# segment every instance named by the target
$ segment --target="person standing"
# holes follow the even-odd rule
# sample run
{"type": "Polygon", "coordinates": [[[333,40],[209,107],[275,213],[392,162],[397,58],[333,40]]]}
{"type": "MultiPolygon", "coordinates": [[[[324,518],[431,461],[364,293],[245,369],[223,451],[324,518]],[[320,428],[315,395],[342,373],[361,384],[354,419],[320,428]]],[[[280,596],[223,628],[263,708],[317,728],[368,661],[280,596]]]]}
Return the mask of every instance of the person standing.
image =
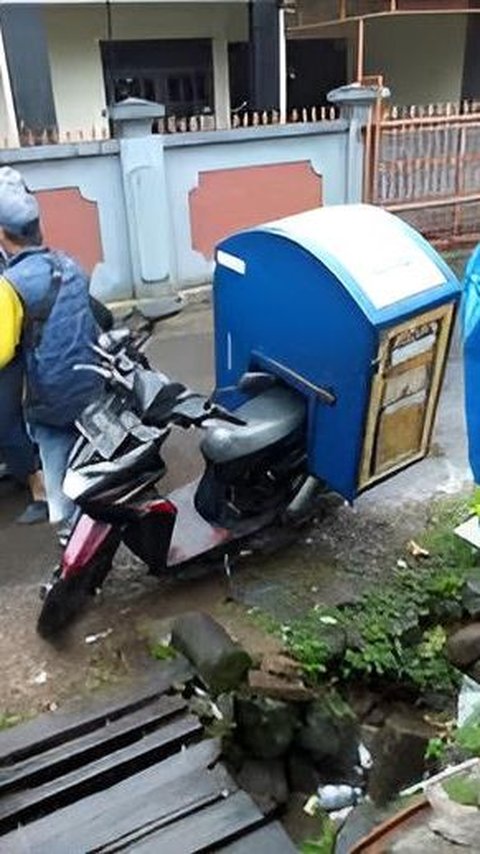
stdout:
{"type": "Polygon", "coordinates": [[[24,187],[0,182],[0,246],[8,260],[0,282],[0,354],[0,368],[5,369],[15,358],[19,339],[25,368],[26,384],[25,416],[32,438],[38,446],[43,469],[50,522],[55,523],[69,523],[75,506],[63,493],[62,485],[69,455],[76,438],[74,422],[84,407],[99,393],[103,381],[94,372],[73,370],[76,364],[95,361],[92,345],[96,340],[98,331],[90,300],[88,278],[76,261],[63,252],[52,251],[44,245],[40,227],[38,202],[24,187]]]}
{"type": "MultiPolygon", "coordinates": [[[[20,318],[18,314],[17,327],[14,331],[16,352],[14,359],[0,372],[0,453],[10,475],[21,484],[28,487],[32,500],[21,515],[16,521],[21,524],[34,524],[48,520],[48,508],[46,500],[42,474],[38,466],[34,447],[27,432],[22,410],[23,384],[23,364],[18,348],[21,331],[20,318]]],[[[20,186],[24,187],[23,179],[19,173],[9,167],[2,167],[0,171],[0,185],[20,186]]],[[[0,251],[0,276],[7,263],[7,257],[0,251]]],[[[0,315],[9,309],[0,305],[0,315]]]]}

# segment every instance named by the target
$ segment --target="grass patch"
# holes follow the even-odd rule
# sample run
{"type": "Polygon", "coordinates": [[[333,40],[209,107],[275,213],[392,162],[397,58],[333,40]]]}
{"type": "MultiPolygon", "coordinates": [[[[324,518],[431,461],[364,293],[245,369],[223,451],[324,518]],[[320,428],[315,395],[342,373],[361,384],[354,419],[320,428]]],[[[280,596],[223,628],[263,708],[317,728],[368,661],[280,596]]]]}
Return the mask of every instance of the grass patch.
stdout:
{"type": "Polygon", "coordinates": [[[20,714],[13,714],[6,712],[0,712],[0,731],[6,730],[11,728],[21,723],[25,720],[27,716],[20,714]]]}
{"type": "Polygon", "coordinates": [[[170,660],[175,658],[177,654],[175,649],[171,645],[164,643],[158,642],[151,645],[150,648],[150,655],[155,659],[159,661],[163,661],[170,660]]]}
{"type": "Polygon", "coordinates": [[[314,683],[333,675],[342,682],[352,681],[393,682],[418,691],[452,692],[458,684],[460,674],[449,662],[444,654],[447,637],[445,627],[462,617],[462,594],[467,575],[478,566],[478,553],[453,533],[455,527],[471,513],[471,496],[432,503],[429,525],[417,542],[430,553],[428,558],[414,558],[408,555],[400,567],[396,566],[388,581],[366,592],[358,603],[336,608],[316,607],[282,629],[287,647],[303,666],[307,678],[314,683]],[[344,641],[339,643],[339,633],[344,641]]]}

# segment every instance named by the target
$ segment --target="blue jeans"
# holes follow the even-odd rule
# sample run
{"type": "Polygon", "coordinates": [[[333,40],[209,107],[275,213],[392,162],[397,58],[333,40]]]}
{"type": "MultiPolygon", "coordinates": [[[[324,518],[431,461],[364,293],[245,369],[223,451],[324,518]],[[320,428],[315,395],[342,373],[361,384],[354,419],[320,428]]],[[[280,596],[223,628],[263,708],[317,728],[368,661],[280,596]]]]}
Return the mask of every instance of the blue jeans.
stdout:
{"type": "Polygon", "coordinates": [[[30,426],[31,435],[38,447],[42,465],[49,511],[49,517],[51,524],[69,520],[75,510],[75,504],[63,493],[63,483],[70,453],[78,435],[73,426],[55,427],[44,424],[35,423],[30,426]]]}
{"type": "Polygon", "coordinates": [[[34,473],[38,467],[36,463],[34,449],[27,432],[23,416],[22,406],[23,384],[23,363],[17,358],[0,371],[0,451],[11,475],[21,482],[26,482],[28,476],[34,473]]]}

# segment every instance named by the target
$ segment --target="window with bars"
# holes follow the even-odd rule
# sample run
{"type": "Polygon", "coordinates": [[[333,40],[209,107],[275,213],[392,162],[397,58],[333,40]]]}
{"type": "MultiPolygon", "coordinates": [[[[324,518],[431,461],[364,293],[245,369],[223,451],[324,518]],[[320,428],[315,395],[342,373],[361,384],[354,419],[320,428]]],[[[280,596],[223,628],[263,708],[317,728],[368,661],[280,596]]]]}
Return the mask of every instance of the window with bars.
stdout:
{"type": "Polygon", "coordinates": [[[107,102],[111,104],[129,97],[138,97],[164,104],[168,115],[190,116],[213,112],[213,81],[211,47],[210,40],[189,39],[185,40],[155,40],[120,42],[105,42],[101,44],[107,102]]]}

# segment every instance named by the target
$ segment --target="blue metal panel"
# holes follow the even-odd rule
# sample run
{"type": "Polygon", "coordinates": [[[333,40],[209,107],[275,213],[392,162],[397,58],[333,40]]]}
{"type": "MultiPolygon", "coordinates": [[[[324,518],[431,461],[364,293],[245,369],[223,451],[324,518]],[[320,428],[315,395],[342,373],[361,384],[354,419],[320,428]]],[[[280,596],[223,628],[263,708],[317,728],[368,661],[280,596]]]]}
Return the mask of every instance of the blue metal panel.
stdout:
{"type": "Polygon", "coordinates": [[[257,231],[234,236],[222,244],[221,250],[245,262],[245,275],[240,274],[223,266],[218,266],[215,277],[215,343],[218,399],[229,405],[238,405],[242,399],[234,389],[242,373],[266,357],[290,368],[309,383],[330,389],[337,396],[336,404],[330,407],[318,402],[315,394],[307,388],[303,391],[309,399],[310,416],[314,429],[309,432],[308,452],[311,470],[346,497],[353,498],[356,493],[356,479],[362,443],[364,415],[368,400],[370,366],[376,352],[377,340],[375,331],[344,289],[339,288],[334,275],[303,249],[278,236],[257,231]]]}

